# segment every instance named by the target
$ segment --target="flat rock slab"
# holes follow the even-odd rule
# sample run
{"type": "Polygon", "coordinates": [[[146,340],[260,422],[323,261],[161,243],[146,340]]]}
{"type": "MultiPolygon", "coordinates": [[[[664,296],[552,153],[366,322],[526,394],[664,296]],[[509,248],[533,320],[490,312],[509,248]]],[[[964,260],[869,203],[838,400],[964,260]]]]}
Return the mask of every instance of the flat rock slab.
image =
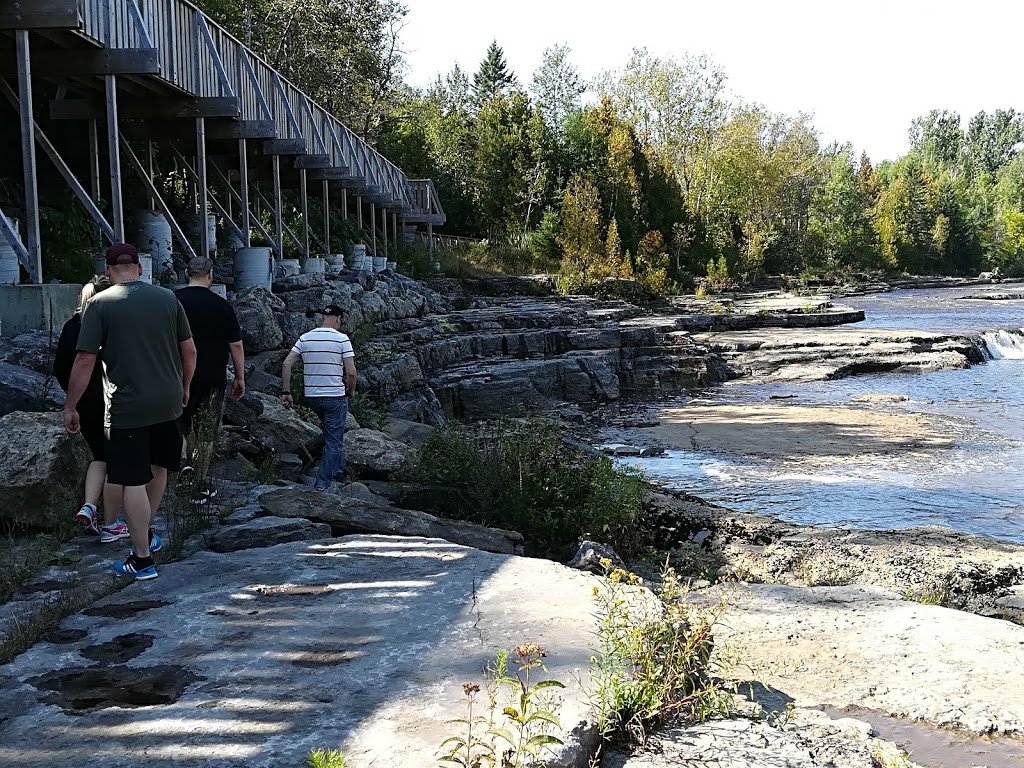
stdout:
{"type": "Polygon", "coordinates": [[[331,538],[331,527],[322,523],[316,523],[300,518],[283,518],[268,516],[253,519],[217,530],[211,537],[210,548],[217,552],[231,552],[244,549],[267,547],[295,541],[311,541],[331,538]]]}
{"type": "MultiPolygon", "coordinates": [[[[482,670],[498,650],[528,641],[542,644],[550,676],[567,683],[559,716],[576,745],[595,737],[584,695],[572,680],[577,668],[586,675],[595,626],[591,593],[597,579],[548,561],[490,554],[431,539],[353,536],[326,543],[294,543],[227,554],[206,552],[161,568],[159,580],[133,585],[63,622],[61,644],[41,642],[0,670],[0,765],[117,768],[144,765],[154,768],[275,768],[304,765],[308,751],[322,747],[343,749],[350,768],[435,765],[438,745],[455,732],[446,720],[465,716],[463,682],[483,683],[482,670]]],[[[579,748],[549,764],[565,768],[588,765],[579,748]]]]}
{"type": "Polygon", "coordinates": [[[741,658],[759,673],[757,677],[801,706],[861,707],[890,715],[978,733],[1024,734],[1024,628],[1009,622],[900,599],[896,594],[872,587],[854,586],[812,588],[770,585],[750,585],[737,588],[727,619],[720,626],[716,641],[741,645],[741,658]]]}
{"type": "Polygon", "coordinates": [[[761,404],[743,405],[692,405],[679,408],[667,408],[659,411],[660,425],[644,432],[659,442],[678,450],[705,450],[764,456],[805,456],[828,457],[887,453],[893,451],[922,450],[949,448],[955,443],[941,418],[914,414],[877,412],[851,407],[838,407],[761,404]]]}
{"type": "Polygon", "coordinates": [[[327,523],[343,532],[393,534],[443,539],[462,545],[493,552],[511,554],[523,541],[522,535],[517,532],[485,527],[471,522],[441,518],[423,512],[400,509],[387,504],[354,496],[344,496],[312,490],[280,489],[261,495],[258,501],[267,513],[280,517],[304,518],[327,523]]]}
{"type": "Polygon", "coordinates": [[[914,764],[903,761],[900,750],[895,745],[871,737],[871,728],[867,723],[847,718],[833,720],[820,711],[799,709],[792,713],[784,727],[747,719],[722,720],[686,727],[673,728],[654,736],[643,753],[632,756],[611,752],[602,759],[601,768],[680,768],[687,765],[696,768],[876,768],[880,766],[914,768],[914,764]]]}

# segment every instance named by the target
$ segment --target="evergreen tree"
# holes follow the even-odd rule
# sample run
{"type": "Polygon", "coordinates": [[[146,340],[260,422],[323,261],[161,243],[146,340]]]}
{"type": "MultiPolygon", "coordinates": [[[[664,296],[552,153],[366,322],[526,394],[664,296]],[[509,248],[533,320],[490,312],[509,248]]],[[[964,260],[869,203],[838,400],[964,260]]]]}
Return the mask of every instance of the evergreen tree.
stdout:
{"type": "Polygon", "coordinates": [[[507,95],[517,84],[517,80],[514,74],[508,70],[503,50],[495,40],[490,44],[477,72],[474,76],[472,90],[475,103],[478,108],[501,95],[507,95]]]}

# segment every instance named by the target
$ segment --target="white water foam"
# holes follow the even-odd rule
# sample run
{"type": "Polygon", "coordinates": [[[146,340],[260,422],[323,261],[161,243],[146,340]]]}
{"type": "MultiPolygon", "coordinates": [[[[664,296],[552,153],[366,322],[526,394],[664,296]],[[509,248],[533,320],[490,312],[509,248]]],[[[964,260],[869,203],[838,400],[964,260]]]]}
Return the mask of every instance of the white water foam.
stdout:
{"type": "Polygon", "coordinates": [[[983,332],[981,337],[988,355],[992,360],[1005,359],[1024,359],[1024,330],[1011,331],[1005,330],[983,332]]]}

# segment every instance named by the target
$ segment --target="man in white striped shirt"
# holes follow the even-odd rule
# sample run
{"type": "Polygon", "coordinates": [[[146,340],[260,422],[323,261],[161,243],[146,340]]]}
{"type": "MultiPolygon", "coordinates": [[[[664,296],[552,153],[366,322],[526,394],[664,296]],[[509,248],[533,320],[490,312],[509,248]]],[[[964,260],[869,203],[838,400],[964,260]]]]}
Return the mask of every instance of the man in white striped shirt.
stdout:
{"type": "Polygon", "coordinates": [[[294,363],[301,358],[303,362],[304,392],[307,404],[320,418],[325,441],[325,446],[315,483],[316,490],[328,490],[335,476],[345,471],[344,444],[344,432],[348,409],[347,398],[355,394],[357,376],[352,345],[349,337],[340,330],[344,312],[340,306],[330,304],[320,312],[322,319],[321,326],[302,335],[295,344],[283,363],[282,374],[283,389],[281,395],[284,405],[290,409],[294,403],[289,390],[294,363]]]}

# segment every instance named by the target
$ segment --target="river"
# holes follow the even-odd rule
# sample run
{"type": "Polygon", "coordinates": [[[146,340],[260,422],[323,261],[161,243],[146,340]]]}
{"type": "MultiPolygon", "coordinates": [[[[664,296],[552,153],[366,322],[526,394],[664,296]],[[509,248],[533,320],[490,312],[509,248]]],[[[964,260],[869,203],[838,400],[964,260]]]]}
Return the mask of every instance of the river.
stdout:
{"type": "Polygon", "coordinates": [[[962,299],[970,290],[944,289],[925,291],[908,290],[841,300],[846,304],[865,311],[866,320],[855,327],[878,329],[904,329],[983,334],[990,361],[962,370],[914,374],[872,374],[831,381],[796,383],[754,383],[742,379],[665,405],[700,403],[848,405],[857,394],[890,394],[908,397],[905,402],[870,406],[874,409],[941,415],[955,444],[951,449],[928,452],[904,452],[872,457],[855,456],[808,469],[799,462],[699,451],[668,451],[664,456],[629,460],[651,479],[739,511],[768,513],[793,523],[887,529],[932,524],[1024,543],[1024,332],[1024,301],[979,301],[962,299]]]}

